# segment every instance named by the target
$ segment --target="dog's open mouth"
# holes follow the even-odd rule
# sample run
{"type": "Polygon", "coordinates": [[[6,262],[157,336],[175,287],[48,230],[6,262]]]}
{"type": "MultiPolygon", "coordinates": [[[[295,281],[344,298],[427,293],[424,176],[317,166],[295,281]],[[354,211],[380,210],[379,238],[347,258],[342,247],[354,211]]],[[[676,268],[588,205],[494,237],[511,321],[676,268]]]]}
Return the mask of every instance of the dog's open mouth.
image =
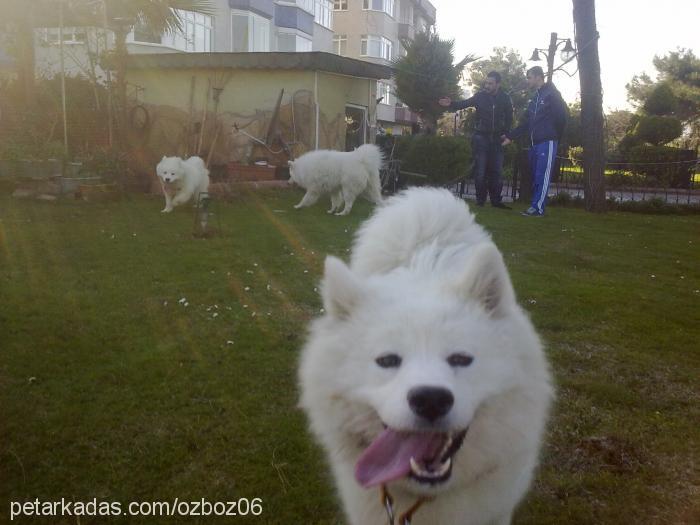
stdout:
{"type": "Polygon", "coordinates": [[[355,466],[355,477],[362,486],[367,488],[392,481],[404,477],[408,477],[421,483],[430,484],[437,484],[445,482],[450,478],[452,469],[452,459],[463,443],[467,430],[448,433],[414,432],[399,431],[387,428],[363,451],[355,466]]]}

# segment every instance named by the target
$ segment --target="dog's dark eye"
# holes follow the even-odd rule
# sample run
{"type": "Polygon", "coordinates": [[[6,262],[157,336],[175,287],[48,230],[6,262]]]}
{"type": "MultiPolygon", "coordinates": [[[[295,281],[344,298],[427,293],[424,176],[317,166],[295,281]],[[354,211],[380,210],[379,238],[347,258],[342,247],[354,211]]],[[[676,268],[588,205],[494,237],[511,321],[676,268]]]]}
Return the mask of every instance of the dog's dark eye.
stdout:
{"type": "Polygon", "coordinates": [[[380,367],[385,368],[395,368],[399,367],[402,361],[401,357],[395,354],[387,354],[377,358],[375,361],[380,367]]]}
{"type": "Polygon", "coordinates": [[[450,355],[447,359],[448,365],[455,367],[467,367],[471,365],[474,359],[473,356],[463,353],[455,353],[450,355]]]}

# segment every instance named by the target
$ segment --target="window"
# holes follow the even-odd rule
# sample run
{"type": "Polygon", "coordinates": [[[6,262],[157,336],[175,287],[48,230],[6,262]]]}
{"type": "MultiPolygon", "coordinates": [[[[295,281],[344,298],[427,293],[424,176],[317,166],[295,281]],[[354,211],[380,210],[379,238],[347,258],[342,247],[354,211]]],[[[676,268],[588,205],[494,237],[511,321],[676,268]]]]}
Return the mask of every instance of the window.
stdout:
{"type": "Polygon", "coordinates": [[[276,3],[284,5],[295,5],[304,10],[312,14],[314,13],[314,0],[281,0],[276,3]]]}
{"type": "Polygon", "coordinates": [[[381,99],[379,103],[387,105],[395,105],[395,99],[392,90],[392,86],[385,82],[377,81],[377,99],[381,99]]]}
{"type": "Polygon", "coordinates": [[[372,35],[362,35],[361,42],[361,56],[366,56],[384,59],[385,60],[392,60],[392,51],[393,45],[391,41],[384,37],[372,35]]]}
{"type": "Polygon", "coordinates": [[[394,0],[363,0],[363,9],[366,10],[381,11],[387,14],[392,17],[394,16],[394,0]]]}
{"type": "MultiPolygon", "coordinates": [[[[157,43],[173,47],[182,51],[197,52],[211,52],[212,17],[210,16],[183,10],[175,10],[180,18],[183,30],[164,34],[157,43]]],[[[137,33],[135,29],[134,34],[134,40],[137,40],[137,33]]],[[[142,42],[149,42],[149,40],[138,40],[142,42]]]]}
{"type": "Polygon", "coordinates": [[[334,35],[333,39],[334,47],[334,53],[341,56],[347,56],[347,35],[334,35]]]}
{"type": "MultiPolygon", "coordinates": [[[[63,44],[82,44],[86,42],[86,32],[85,28],[75,27],[63,27],[63,44]]],[[[57,45],[59,44],[59,28],[43,28],[43,38],[46,44],[57,45]]]]}
{"type": "Polygon", "coordinates": [[[316,23],[325,27],[332,30],[332,15],[331,0],[315,0],[315,4],[314,17],[316,23]]]}
{"type": "Polygon", "coordinates": [[[283,52],[310,52],[312,49],[312,41],[296,33],[279,31],[278,34],[278,51],[283,52]]]}
{"type": "Polygon", "coordinates": [[[333,8],[334,10],[343,11],[347,11],[348,9],[348,0],[334,0],[333,4],[334,4],[333,8]]]}
{"type": "Polygon", "coordinates": [[[270,51],[270,21],[267,19],[253,13],[245,11],[232,11],[232,36],[231,40],[232,44],[231,49],[234,52],[265,52],[270,51]]]}

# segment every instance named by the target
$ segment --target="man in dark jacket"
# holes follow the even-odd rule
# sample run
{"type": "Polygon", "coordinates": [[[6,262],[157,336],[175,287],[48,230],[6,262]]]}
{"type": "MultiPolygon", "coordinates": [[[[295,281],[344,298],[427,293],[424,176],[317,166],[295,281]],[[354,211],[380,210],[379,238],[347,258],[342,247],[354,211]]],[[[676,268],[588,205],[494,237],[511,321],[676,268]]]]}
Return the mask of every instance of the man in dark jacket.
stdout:
{"type": "Polygon", "coordinates": [[[531,205],[522,215],[540,217],[544,215],[546,200],[551,176],[555,161],[558,144],[563,135],[567,119],[567,108],[559,92],[551,82],[545,83],[543,70],[538,65],[528,70],[526,75],[528,86],[536,91],[529,103],[520,125],[511,131],[503,135],[503,144],[507,145],[513,139],[527,134],[530,149],[529,153],[530,169],[532,177],[532,198],[531,205]]]}
{"type": "Polygon", "coordinates": [[[510,97],[500,89],[501,75],[494,71],[488,73],[485,83],[484,90],[463,101],[453,101],[448,97],[444,97],[439,100],[439,104],[453,111],[472,107],[476,107],[475,124],[472,139],[472,148],[474,175],[476,191],[477,205],[484,206],[488,192],[492,206],[499,208],[509,208],[501,201],[502,181],[503,151],[500,137],[511,128],[513,117],[513,109],[510,97]]]}

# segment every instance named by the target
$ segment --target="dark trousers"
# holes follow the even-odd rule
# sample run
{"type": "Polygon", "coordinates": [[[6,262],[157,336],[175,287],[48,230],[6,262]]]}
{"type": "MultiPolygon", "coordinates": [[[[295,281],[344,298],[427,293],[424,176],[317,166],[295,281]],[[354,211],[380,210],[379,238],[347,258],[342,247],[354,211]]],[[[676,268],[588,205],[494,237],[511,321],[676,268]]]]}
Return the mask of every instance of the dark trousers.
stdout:
{"type": "Polygon", "coordinates": [[[472,138],[473,173],[476,191],[476,199],[478,204],[482,204],[486,201],[487,193],[492,204],[496,204],[501,203],[503,155],[503,149],[500,137],[496,135],[475,133],[472,138]]]}

